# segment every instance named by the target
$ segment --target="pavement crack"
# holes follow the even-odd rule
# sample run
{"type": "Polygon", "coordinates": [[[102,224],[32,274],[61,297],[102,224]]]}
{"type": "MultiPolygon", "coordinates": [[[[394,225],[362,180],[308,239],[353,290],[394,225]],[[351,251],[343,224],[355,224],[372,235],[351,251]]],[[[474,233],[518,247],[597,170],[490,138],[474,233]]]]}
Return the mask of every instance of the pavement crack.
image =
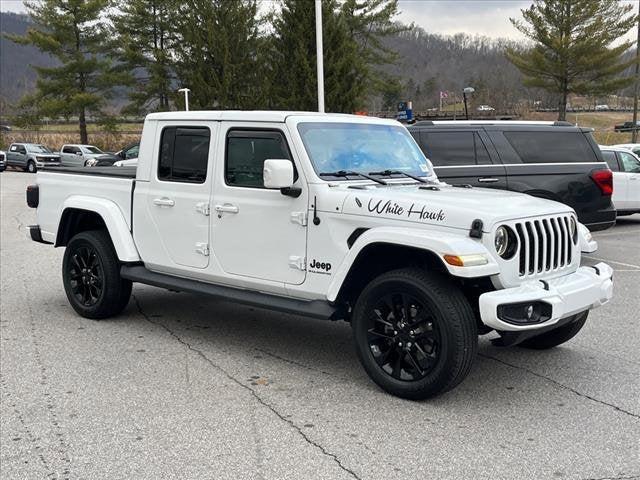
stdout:
{"type": "Polygon", "coordinates": [[[635,480],[640,479],[640,475],[635,474],[627,475],[623,474],[619,476],[592,477],[591,477],[580,479],[583,480],[635,480]]]}
{"type": "Polygon", "coordinates": [[[355,472],[348,467],[344,465],[338,456],[328,450],[322,445],[308,436],[297,424],[282,414],[272,405],[266,401],[254,390],[240,381],[208,357],[207,357],[203,351],[193,346],[164,324],[153,319],[144,312],[137,297],[133,294],[133,299],[140,314],[150,323],[163,329],[177,341],[188,349],[196,354],[230,380],[251,394],[255,400],[268,409],[282,421],[291,427],[303,438],[305,442],[321,451],[322,454],[332,459],[338,466],[342,470],[357,480],[362,480],[355,472]]]}
{"type": "Polygon", "coordinates": [[[604,401],[581,392],[554,379],[538,373],[525,367],[513,364],[489,355],[478,353],[478,356],[489,359],[510,367],[524,371],[539,378],[543,379],[555,385],[560,388],[571,392],[579,396],[608,407],[636,419],[640,419],[640,415],[626,410],[613,404],[604,401]]]}
{"type": "Polygon", "coordinates": [[[335,375],[329,372],[316,368],[304,364],[284,357],[263,349],[254,346],[254,350],[276,359],[289,364],[297,366],[307,370],[319,373],[330,376],[335,377],[335,375]]]}

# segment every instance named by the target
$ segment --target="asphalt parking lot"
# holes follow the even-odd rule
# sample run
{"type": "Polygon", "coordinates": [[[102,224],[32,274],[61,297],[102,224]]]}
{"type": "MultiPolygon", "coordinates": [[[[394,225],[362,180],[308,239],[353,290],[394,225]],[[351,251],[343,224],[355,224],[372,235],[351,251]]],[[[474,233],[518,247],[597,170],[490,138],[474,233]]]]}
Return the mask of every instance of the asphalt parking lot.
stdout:
{"type": "Polygon", "coordinates": [[[18,171],[0,173],[1,204],[0,379],[0,478],[5,479],[69,478],[74,479],[316,479],[625,479],[640,478],[640,248],[640,215],[622,218],[614,229],[595,234],[601,248],[588,262],[607,261],[615,270],[615,300],[592,313],[586,327],[575,339],[552,351],[532,351],[516,348],[500,349],[481,337],[479,356],[467,380],[455,390],[430,401],[412,402],[388,396],[371,383],[357,361],[348,324],[318,321],[242,307],[192,295],[136,285],[134,295],[124,314],[113,320],[89,321],[76,315],[67,302],[59,275],[63,251],[26,240],[25,225],[35,222],[35,213],[25,206],[24,189],[35,177],[18,171]]]}

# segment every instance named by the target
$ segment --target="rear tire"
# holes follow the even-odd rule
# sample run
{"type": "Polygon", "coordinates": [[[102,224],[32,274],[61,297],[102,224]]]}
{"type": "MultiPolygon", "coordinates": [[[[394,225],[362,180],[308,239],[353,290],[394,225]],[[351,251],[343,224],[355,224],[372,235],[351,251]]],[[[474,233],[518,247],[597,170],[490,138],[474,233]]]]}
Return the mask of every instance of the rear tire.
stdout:
{"type": "Polygon", "coordinates": [[[582,328],[585,324],[588,317],[588,311],[586,311],[576,315],[574,320],[572,322],[537,336],[529,338],[518,345],[524,348],[542,350],[552,348],[562,344],[573,338],[582,328]]]}
{"type": "Polygon", "coordinates": [[[63,261],[63,282],[69,302],[76,312],[85,318],[100,319],[111,317],[120,313],[126,306],[130,297],[133,283],[120,277],[120,264],[108,233],[103,230],[80,232],[70,240],[66,248],[63,261]]]}
{"type": "Polygon", "coordinates": [[[361,293],[356,303],[352,319],[355,346],[359,359],[370,378],[385,391],[399,397],[415,400],[423,399],[437,395],[451,389],[461,382],[469,372],[477,351],[477,324],[471,308],[465,296],[446,276],[430,272],[410,268],[387,272],[371,281],[361,293]]]}
{"type": "Polygon", "coordinates": [[[37,167],[34,161],[31,160],[27,162],[26,171],[33,174],[37,172],[37,167]]]}

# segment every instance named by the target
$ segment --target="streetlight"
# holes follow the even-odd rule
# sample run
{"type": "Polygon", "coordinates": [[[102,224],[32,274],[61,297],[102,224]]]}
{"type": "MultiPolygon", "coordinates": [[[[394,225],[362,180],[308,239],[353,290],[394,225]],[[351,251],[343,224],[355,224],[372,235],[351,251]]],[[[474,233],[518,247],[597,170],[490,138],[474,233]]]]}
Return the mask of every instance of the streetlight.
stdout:
{"type": "Polygon", "coordinates": [[[185,98],[185,111],[189,111],[189,106],[188,95],[190,91],[190,89],[188,88],[182,88],[177,91],[184,94],[185,98]]]}
{"type": "Polygon", "coordinates": [[[466,120],[469,120],[468,112],[467,99],[467,94],[471,94],[475,92],[475,89],[472,87],[465,87],[463,90],[463,96],[464,102],[465,114],[466,120]]]}

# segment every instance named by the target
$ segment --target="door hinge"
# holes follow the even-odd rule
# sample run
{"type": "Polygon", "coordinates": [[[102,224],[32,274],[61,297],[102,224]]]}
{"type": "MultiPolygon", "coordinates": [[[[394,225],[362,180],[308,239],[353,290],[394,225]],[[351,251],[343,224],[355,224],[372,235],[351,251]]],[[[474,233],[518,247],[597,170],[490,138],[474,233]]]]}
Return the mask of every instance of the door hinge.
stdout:
{"type": "Polygon", "coordinates": [[[299,212],[292,212],[290,217],[291,221],[291,222],[300,224],[302,226],[306,226],[307,224],[307,212],[303,211],[299,212]]]}
{"type": "Polygon", "coordinates": [[[210,206],[208,202],[201,202],[196,204],[196,211],[206,216],[210,216],[210,206]]]}
{"type": "Polygon", "coordinates": [[[207,243],[201,243],[199,242],[195,244],[195,251],[200,254],[204,256],[209,256],[210,254],[209,244],[207,243]]]}
{"type": "Polygon", "coordinates": [[[289,259],[289,264],[290,268],[299,270],[304,271],[306,270],[306,259],[305,257],[295,256],[290,256],[289,259]]]}

